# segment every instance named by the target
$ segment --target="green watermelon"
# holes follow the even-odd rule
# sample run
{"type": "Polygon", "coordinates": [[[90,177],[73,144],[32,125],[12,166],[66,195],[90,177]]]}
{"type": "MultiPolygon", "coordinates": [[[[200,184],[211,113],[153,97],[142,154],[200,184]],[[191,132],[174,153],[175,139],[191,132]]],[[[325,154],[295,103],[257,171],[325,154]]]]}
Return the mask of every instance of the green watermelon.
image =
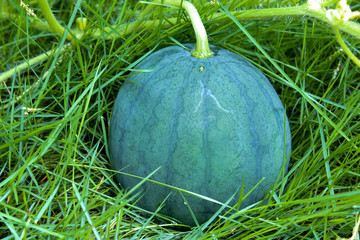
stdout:
{"type": "MultiPolygon", "coordinates": [[[[264,178],[257,188],[242,201],[240,208],[261,201],[278,177],[282,169],[287,170],[291,146],[291,137],[289,125],[284,108],[277,93],[263,74],[247,60],[227,50],[213,47],[214,56],[207,58],[197,58],[192,56],[190,51],[178,46],[170,46],[155,52],[141,62],[135,69],[148,70],[141,73],[130,75],[130,81],[124,82],[117,96],[112,115],[109,140],[112,168],[138,176],[145,177],[161,166],[151,179],[205,196],[220,202],[226,202],[235,194],[229,205],[237,204],[242,184],[245,195],[264,178]]],[[[194,221],[188,207],[190,207],[199,223],[207,221],[222,205],[184,193],[151,182],[146,182],[138,190],[144,193],[136,205],[150,211],[155,211],[170,193],[160,213],[173,217],[183,223],[193,225],[194,221]]],[[[116,178],[123,189],[130,189],[139,183],[140,179],[117,173],[116,178]]]]}

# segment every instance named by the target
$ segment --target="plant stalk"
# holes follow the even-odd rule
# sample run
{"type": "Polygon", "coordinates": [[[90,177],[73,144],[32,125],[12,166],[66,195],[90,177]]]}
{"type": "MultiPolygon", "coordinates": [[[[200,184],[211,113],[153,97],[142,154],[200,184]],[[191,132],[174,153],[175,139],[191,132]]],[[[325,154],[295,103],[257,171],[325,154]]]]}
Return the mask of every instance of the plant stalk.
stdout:
{"type": "Polygon", "coordinates": [[[335,34],[338,42],[344,51],[353,62],[359,67],[360,67],[360,61],[351,51],[347,46],[342,37],[341,36],[340,32],[337,26],[335,24],[334,26],[335,34]]]}
{"type": "Polygon", "coordinates": [[[209,46],[207,34],[204,26],[202,22],[199,14],[195,7],[189,2],[188,1],[176,0],[156,0],[152,2],[159,3],[161,3],[178,7],[182,7],[188,14],[191,20],[192,25],[195,33],[196,39],[196,46],[192,53],[193,56],[199,58],[207,58],[212,56],[213,52],[211,51],[209,46]]]}
{"type": "MultiPolygon", "coordinates": [[[[63,36],[65,31],[65,28],[59,24],[52,12],[48,2],[47,0],[38,0],[39,5],[44,17],[53,31],[57,33],[61,36],[63,36]]],[[[71,34],[67,34],[66,39],[68,39],[71,43],[73,46],[75,43],[74,39],[71,34]]]]}

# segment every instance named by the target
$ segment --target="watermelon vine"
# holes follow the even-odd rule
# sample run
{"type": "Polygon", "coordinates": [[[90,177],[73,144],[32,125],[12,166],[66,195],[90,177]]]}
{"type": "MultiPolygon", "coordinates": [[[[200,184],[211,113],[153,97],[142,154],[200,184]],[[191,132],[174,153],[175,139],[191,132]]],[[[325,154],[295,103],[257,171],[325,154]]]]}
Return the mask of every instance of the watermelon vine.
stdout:
{"type": "MultiPolygon", "coordinates": [[[[270,8],[251,10],[232,11],[231,14],[235,16],[239,20],[252,20],[294,17],[304,17],[315,18],[328,24],[333,26],[337,40],[346,53],[354,63],[360,66],[360,60],[351,52],[342,39],[340,31],[345,32],[357,38],[360,38],[360,24],[349,20],[360,18],[360,12],[351,10],[346,0],[339,0],[335,9],[325,9],[337,1],[329,0],[308,0],[304,5],[276,8],[270,8]]],[[[186,1],[178,0],[155,0],[146,4],[153,3],[170,5],[184,8],[188,13],[191,19],[197,39],[196,47],[192,54],[196,57],[203,58],[211,56],[212,54],[207,41],[206,32],[201,22],[200,17],[195,8],[192,4],[186,1]]],[[[62,36],[66,29],[58,23],[51,10],[47,0],[39,0],[38,3],[47,23],[39,22],[34,12],[35,17],[28,17],[32,27],[42,30],[55,32],[62,36]]],[[[129,24],[126,23],[127,27],[124,28],[117,26],[106,27],[102,30],[96,29],[89,29],[90,36],[95,37],[102,37],[104,32],[107,33],[106,39],[113,40],[130,34],[138,30],[139,20],[129,24]],[[116,34],[112,33],[114,29],[119,29],[116,34]]],[[[75,38],[83,35],[84,28],[78,28],[70,30],[66,37],[74,47],[75,44],[75,38]]],[[[14,15],[5,8],[0,11],[1,19],[14,19],[14,15]]],[[[228,17],[222,11],[213,13],[212,18],[222,19],[228,17]]],[[[149,20],[142,23],[148,25],[155,26],[161,23],[157,20],[149,20]]],[[[5,72],[0,75],[0,81],[3,81],[12,75],[5,72]]],[[[174,24],[179,19],[168,19],[168,22],[174,24]]],[[[44,53],[45,56],[37,56],[39,60],[48,55],[44,53]]],[[[163,23],[163,27],[167,27],[168,23],[163,23]]],[[[140,16],[145,18],[145,13],[140,16]]],[[[11,73],[15,69],[9,69],[11,73]]],[[[27,10],[31,8],[26,5],[27,10]]],[[[81,4],[80,0],[77,4],[81,4]]]]}

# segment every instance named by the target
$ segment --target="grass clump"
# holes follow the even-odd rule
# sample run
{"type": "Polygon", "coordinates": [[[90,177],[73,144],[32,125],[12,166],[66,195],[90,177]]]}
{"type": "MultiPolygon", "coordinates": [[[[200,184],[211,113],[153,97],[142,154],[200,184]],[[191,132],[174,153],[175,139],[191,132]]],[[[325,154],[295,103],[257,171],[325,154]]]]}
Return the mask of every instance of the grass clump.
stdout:
{"type": "MultiPolygon", "coordinates": [[[[359,180],[360,174],[360,115],[359,66],[344,50],[344,43],[355,56],[359,56],[360,37],[346,29],[357,29],[359,22],[331,18],[325,21],[321,11],[344,10],[336,1],[324,1],[320,9],[305,12],[301,15],[290,15],[292,8],[300,10],[317,1],[302,2],[270,1],[223,1],[219,4],[208,1],[194,1],[208,31],[210,43],[233,51],[249,59],[263,71],[271,81],[286,108],[291,125],[293,148],[289,174],[267,195],[268,205],[241,209],[235,213],[217,215],[214,222],[193,228],[180,225],[168,217],[161,216],[162,220],[131,204],[139,196],[120,188],[113,180],[114,172],[109,166],[108,133],[112,108],[118,89],[139,61],[155,50],[172,44],[194,42],[195,38],[190,21],[181,9],[165,7],[146,8],[146,3],[123,0],[119,2],[73,1],[50,1],[49,6],[66,33],[60,34],[46,23],[44,15],[38,4],[24,2],[37,16],[28,15],[28,10],[18,1],[1,1],[0,27],[0,172],[0,236],[4,239],[42,238],[101,239],[139,238],[180,239],[327,239],[358,238],[360,198],[359,180]],[[86,24],[81,24],[77,18],[86,19],[86,24]],[[339,28],[340,35],[328,25],[339,28]],[[284,9],[289,11],[289,16],[283,16],[284,9]],[[254,12],[255,7],[264,12],[254,12]],[[344,41],[339,44],[339,35],[344,41]],[[272,16],[266,9],[272,10],[272,16]]],[[[354,17],[360,9],[359,3],[349,1],[354,17]]]]}

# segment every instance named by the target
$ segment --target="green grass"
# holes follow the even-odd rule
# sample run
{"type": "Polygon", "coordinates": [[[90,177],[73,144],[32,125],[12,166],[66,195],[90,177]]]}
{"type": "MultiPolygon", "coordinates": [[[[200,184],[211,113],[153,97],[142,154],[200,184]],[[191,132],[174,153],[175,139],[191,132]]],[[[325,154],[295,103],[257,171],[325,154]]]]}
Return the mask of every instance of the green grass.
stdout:
{"type": "MultiPolygon", "coordinates": [[[[309,18],[284,18],[238,21],[220,6],[213,6],[205,1],[194,1],[205,23],[211,44],[226,48],[239,54],[251,61],[264,72],[278,92],[287,112],[291,127],[293,147],[289,173],[267,196],[268,205],[241,209],[235,213],[214,215],[214,221],[197,227],[182,226],[167,216],[154,216],[132,204],[140,195],[134,196],[120,188],[113,180],[114,172],[109,165],[108,132],[113,103],[122,82],[139,61],[155,50],[171,45],[196,41],[187,16],[177,8],[157,8],[142,17],[145,5],[124,0],[116,2],[104,1],[83,1],[79,6],[73,1],[51,1],[51,8],[62,25],[75,27],[75,17],[85,17],[89,20],[83,37],[70,47],[66,39],[54,33],[43,23],[28,16],[21,6],[14,7],[10,1],[0,1],[1,9],[10,6],[13,16],[0,15],[0,72],[4,73],[41,54],[53,50],[39,63],[14,72],[0,83],[0,223],[0,238],[5,239],[169,239],[323,239],[351,238],[360,209],[360,70],[340,48],[332,28],[320,21],[309,18]],[[226,14],[221,18],[213,17],[214,11],[226,14]]],[[[251,1],[224,1],[220,3],[230,10],[255,8],[260,5],[251,1]]],[[[356,56],[360,55],[360,39],[342,33],[346,43],[356,56]]],[[[265,1],[262,8],[296,5],[298,1],[265,1]]],[[[44,19],[37,4],[31,2],[30,6],[40,19],[44,19]]],[[[350,0],[353,11],[360,10],[360,4],[350,0]]]]}

